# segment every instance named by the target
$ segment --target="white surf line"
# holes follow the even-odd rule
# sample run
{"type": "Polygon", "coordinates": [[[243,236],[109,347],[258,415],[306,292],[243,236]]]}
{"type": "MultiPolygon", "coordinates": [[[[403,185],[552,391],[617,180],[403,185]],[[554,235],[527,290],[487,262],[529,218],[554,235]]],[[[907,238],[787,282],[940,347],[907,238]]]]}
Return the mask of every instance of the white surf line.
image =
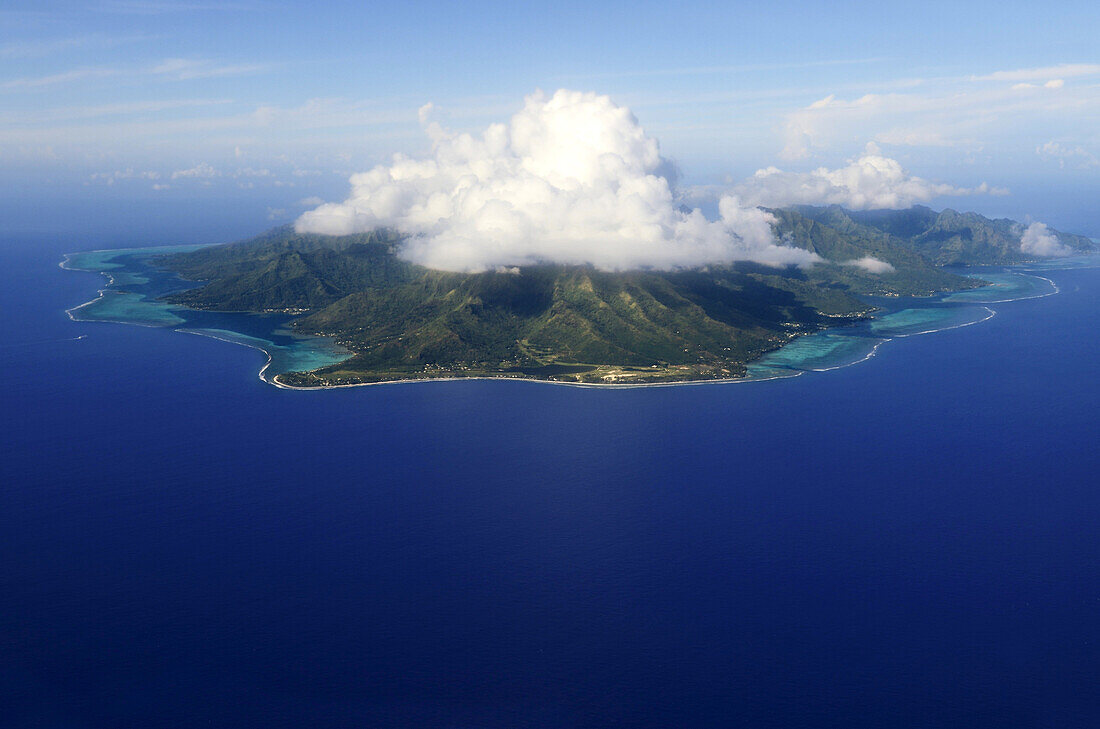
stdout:
{"type": "MultiPolygon", "coordinates": [[[[262,346],[230,337],[217,335],[208,330],[185,328],[178,328],[173,331],[201,336],[220,341],[242,346],[262,352],[267,356],[267,360],[258,373],[259,379],[265,383],[273,385],[282,389],[298,390],[313,389],[328,389],[326,388],[298,388],[279,384],[274,378],[268,379],[265,375],[273,360],[272,354],[262,346]]],[[[365,384],[382,384],[380,383],[361,383],[365,384]]],[[[271,344],[272,348],[279,346],[271,344]]],[[[465,379],[463,378],[450,378],[454,379],[465,379]]],[[[499,379],[497,378],[484,378],[488,379],[499,379]]]]}
{"type": "Polygon", "coordinates": [[[66,313],[72,321],[88,321],[90,320],[77,319],[74,315],[74,313],[81,309],[97,302],[103,299],[107,288],[99,289],[96,297],[88,301],[66,310],[66,313]]]}
{"type": "MultiPolygon", "coordinates": [[[[929,334],[961,328],[978,324],[987,321],[995,316],[997,312],[991,309],[987,306],[981,306],[988,314],[983,318],[963,323],[947,327],[930,329],[917,332],[905,333],[894,333],[891,338],[902,338],[929,334]]],[[[987,302],[991,304],[997,302],[987,302]]]]}
{"type": "Polygon", "coordinates": [[[229,337],[216,335],[207,330],[187,328],[178,328],[173,331],[205,337],[215,340],[243,346],[247,348],[263,352],[267,356],[267,360],[258,373],[259,379],[265,383],[273,385],[285,389],[308,389],[306,388],[294,388],[281,385],[274,381],[274,377],[270,380],[264,376],[267,370],[272,363],[273,359],[271,353],[262,347],[258,345],[229,337]]]}
{"type": "MultiPolygon", "coordinates": [[[[115,249],[103,249],[99,250],[87,251],[63,254],[63,260],[58,263],[59,267],[65,270],[76,271],[82,271],[92,273],[96,273],[104,275],[108,275],[107,271],[90,268],[72,268],[69,264],[72,257],[85,254],[98,253],[114,252],[115,249]]],[[[137,249],[117,249],[120,254],[121,253],[128,250],[139,250],[137,249]]]]}
{"type": "Polygon", "coordinates": [[[983,318],[951,326],[903,334],[895,334],[889,337],[884,337],[876,343],[869,353],[861,359],[852,362],[825,368],[812,368],[807,371],[820,372],[826,372],[846,368],[866,361],[876,356],[880,347],[888,342],[897,339],[946,331],[972,326],[989,320],[995,316],[997,312],[986,306],[981,306],[988,314],[983,318]]]}
{"type": "MultiPolygon", "coordinates": [[[[79,318],[74,314],[84,308],[103,300],[108,293],[115,294],[125,294],[130,293],[109,288],[115,284],[115,276],[109,271],[96,271],[92,269],[76,269],[70,268],[66,265],[70,256],[80,254],[65,254],[65,259],[58,265],[65,270],[82,271],[99,274],[107,278],[107,283],[105,287],[97,290],[97,297],[64,311],[73,322],[109,323],[125,324],[155,328],[170,328],[175,325],[171,323],[158,324],[125,319],[121,320],[101,318],[79,318]]],[[[105,252],[103,251],[89,251],[93,252],[105,252]]]]}
{"type": "MultiPolygon", "coordinates": [[[[1051,285],[1052,290],[1048,292],[1036,295],[979,302],[975,301],[969,302],[977,304],[986,304],[1009,303],[1016,301],[1022,301],[1043,298],[1054,295],[1059,294],[1061,291],[1058,285],[1051,279],[1032,273],[1021,273],[1017,272],[1016,275],[1036,278],[1045,281],[1051,285]]],[[[954,301],[946,301],[943,303],[954,304],[968,303],[966,299],[959,299],[954,301]]]]}
{"type": "MultiPolygon", "coordinates": [[[[66,310],[66,313],[75,321],[114,321],[112,320],[77,320],[72,317],[72,313],[80,309],[90,305],[104,298],[109,289],[115,284],[115,278],[109,271],[94,271],[90,269],[68,269],[66,270],[85,271],[91,273],[97,273],[107,278],[107,282],[104,288],[98,289],[96,297],[79,305],[66,310]]],[[[129,292],[115,290],[111,293],[127,293],[129,292]]],[[[119,323],[128,323],[126,322],[116,322],[119,323]]]]}
{"type": "MultiPolygon", "coordinates": [[[[114,277],[108,270],[97,271],[93,269],[76,268],[72,268],[68,265],[71,257],[81,253],[64,254],[64,259],[57,265],[64,270],[79,271],[93,273],[104,276],[107,280],[105,287],[97,290],[97,297],[71,308],[67,309],[66,313],[72,321],[101,321],[113,323],[130,323],[130,322],[111,320],[89,320],[79,319],[74,316],[74,312],[97,302],[103,299],[107,291],[116,282],[114,277]]],[[[86,253],[106,252],[104,249],[100,251],[89,251],[86,253]]]]}
{"type": "Polygon", "coordinates": [[[869,360],[878,354],[879,347],[887,343],[897,339],[952,330],[975,325],[987,321],[995,316],[996,312],[988,307],[983,307],[989,314],[981,319],[947,327],[904,334],[895,334],[890,337],[886,337],[877,342],[868,354],[862,358],[849,363],[823,368],[813,368],[807,371],[820,372],[826,372],[845,368],[856,365],[869,360]]]}
{"type": "MultiPolygon", "coordinates": [[[[72,268],[69,264],[72,257],[77,255],[81,255],[81,253],[65,253],[62,260],[58,264],[59,267],[65,270],[78,271],[83,271],[91,273],[105,273],[105,272],[92,269],[78,268],[72,268]]],[[[87,253],[107,252],[105,251],[87,251],[87,253]]]]}
{"type": "Polygon", "coordinates": [[[132,319],[125,319],[121,320],[102,318],[79,318],[75,314],[79,310],[96,303],[103,299],[106,289],[101,289],[98,297],[65,311],[71,321],[85,323],[112,323],[128,325],[133,325],[151,328],[164,329],[171,329],[177,324],[173,323],[164,323],[160,324],[140,321],[132,319]]]}
{"type": "Polygon", "coordinates": [[[811,368],[806,371],[821,372],[825,372],[842,369],[856,365],[869,360],[877,354],[879,348],[887,342],[892,341],[892,338],[883,338],[874,345],[868,354],[862,358],[851,362],[824,368],[811,368]]]}
{"type": "MultiPolygon", "coordinates": [[[[121,253],[125,251],[143,250],[139,248],[128,248],[126,249],[96,249],[85,251],[79,251],[63,254],[63,259],[59,265],[63,268],[65,268],[69,261],[74,256],[87,254],[116,252],[121,253]]],[[[95,272],[93,269],[68,269],[71,270],[85,270],[95,272]]]]}

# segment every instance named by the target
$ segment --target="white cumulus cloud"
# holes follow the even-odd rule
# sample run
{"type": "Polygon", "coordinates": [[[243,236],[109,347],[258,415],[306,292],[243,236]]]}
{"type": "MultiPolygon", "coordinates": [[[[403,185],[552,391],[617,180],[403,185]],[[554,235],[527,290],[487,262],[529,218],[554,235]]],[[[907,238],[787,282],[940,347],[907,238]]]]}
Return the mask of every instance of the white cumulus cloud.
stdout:
{"type": "Polygon", "coordinates": [[[545,261],[593,265],[609,271],[645,267],[666,270],[742,260],[781,264],[808,264],[818,259],[813,253],[775,243],[771,216],[733,193],[720,199],[718,220],[708,220],[700,210],[680,208],[669,181],[672,166],[661,157],[657,141],[647,135],[629,110],[605,96],[561,89],[549,97],[539,92],[526,98],[524,107],[506,124],[493,124],[479,136],[454,133],[431,121],[432,106],[422,108],[421,119],[432,142],[432,156],[422,160],[396,154],[391,163],[351,177],[352,193],[345,202],[325,204],[303,214],[295,223],[298,231],[339,235],[388,226],[408,235],[402,254],[407,259],[434,268],[459,271],[481,271],[545,261]]]}
{"type": "Polygon", "coordinates": [[[1038,222],[1033,222],[1023,233],[1020,246],[1022,252],[1045,257],[1056,257],[1072,255],[1073,251],[1059,241],[1055,235],[1051,233],[1045,224],[1038,222]]]}
{"type": "Polygon", "coordinates": [[[1005,191],[984,184],[975,188],[960,188],[948,184],[932,182],[910,174],[895,160],[882,155],[875,144],[868,144],[865,154],[847,165],[836,169],[819,168],[809,172],[785,172],[773,166],[758,170],[752,177],[736,186],[735,190],[747,203],[775,207],[797,204],[836,204],[853,209],[901,209],[945,195],[957,196],[978,193],[998,194],[1005,191]]]}

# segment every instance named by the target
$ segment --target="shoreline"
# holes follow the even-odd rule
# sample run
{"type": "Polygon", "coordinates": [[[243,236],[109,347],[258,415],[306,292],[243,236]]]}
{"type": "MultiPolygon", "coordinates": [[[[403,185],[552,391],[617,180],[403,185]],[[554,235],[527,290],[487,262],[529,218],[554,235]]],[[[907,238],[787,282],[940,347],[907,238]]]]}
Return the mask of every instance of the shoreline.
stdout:
{"type": "Polygon", "coordinates": [[[413,378],[309,387],[294,386],[279,382],[277,374],[270,378],[266,377],[266,372],[273,361],[272,353],[262,347],[239,340],[218,336],[202,330],[180,328],[175,331],[209,338],[263,352],[268,359],[258,372],[259,379],[265,383],[281,389],[293,391],[318,391],[334,389],[433,382],[492,381],[506,381],[588,388],[617,388],[622,389],[648,387],[665,387],[689,385],[724,384],[735,384],[793,378],[814,370],[789,370],[792,374],[761,378],[728,378],[649,383],[591,383],[569,382],[523,377],[492,376],[413,378]]]}
{"type": "MultiPolygon", "coordinates": [[[[393,385],[423,382],[494,381],[514,381],[588,388],[609,388],[630,389],[648,387],[665,387],[716,384],[741,384],[794,378],[810,372],[828,372],[853,366],[869,360],[876,356],[881,346],[896,339],[931,334],[963,328],[983,323],[995,317],[997,312],[984,304],[1034,299],[1061,293],[1051,280],[1056,290],[1039,296],[1005,300],[1001,302],[983,302],[982,308],[989,312],[986,316],[972,321],[941,328],[882,337],[865,356],[855,361],[824,368],[789,369],[790,375],[777,375],[772,377],[750,378],[727,378],[649,383],[592,383],[566,382],[525,377],[490,376],[414,378],[310,387],[299,387],[278,382],[276,375],[269,380],[263,375],[273,360],[269,352],[259,347],[211,335],[205,335],[263,351],[268,355],[268,361],[260,371],[260,378],[265,382],[281,389],[300,391],[313,391],[381,385],[393,385]]],[[[187,333],[200,334],[204,333],[192,330],[187,333]]],[[[771,351],[780,351],[781,347],[771,351]]]]}
{"type": "MultiPolygon", "coordinates": [[[[285,384],[278,381],[278,374],[268,379],[265,375],[273,360],[272,354],[260,346],[194,329],[181,328],[173,331],[209,338],[263,352],[268,359],[258,372],[259,379],[265,383],[280,389],[295,391],[318,391],[347,388],[434,382],[491,381],[506,381],[588,388],[610,388],[629,389],[647,387],[666,387],[692,385],[723,384],[735,384],[770,381],[797,377],[811,371],[825,371],[823,370],[789,370],[792,374],[761,378],[728,378],[648,383],[588,383],[556,381],[525,377],[488,376],[413,378],[309,387],[302,387],[285,384]]],[[[851,365],[865,360],[861,359],[851,365]]]]}
{"type": "MultiPolygon", "coordinates": [[[[477,381],[507,381],[595,389],[626,389],[742,384],[795,378],[810,372],[827,372],[854,366],[874,358],[883,344],[897,339],[929,334],[972,326],[992,319],[998,313],[988,305],[1043,298],[1061,293],[1060,287],[1051,279],[1031,271],[1016,273],[1045,281],[1054,289],[1043,294],[978,302],[944,302],[951,304],[973,304],[985,309],[989,315],[979,319],[951,326],[883,337],[873,337],[879,339],[867,354],[859,359],[834,366],[818,368],[782,368],[788,373],[765,377],[753,377],[682,380],[663,382],[569,382],[531,377],[482,375],[466,377],[415,377],[367,382],[312,386],[296,386],[283,383],[278,380],[280,373],[269,377],[267,373],[274,360],[272,353],[260,345],[195,329],[175,328],[170,325],[108,319],[81,319],[76,315],[78,311],[103,299],[116,280],[110,271],[71,267],[69,263],[73,256],[87,253],[133,250],[129,249],[101,249],[103,250],[63,254],[64,258],[58,264],[61,269],[101,274],[107,279],[106,287],[98,290],[95,298],[66,310],[66,313],[73,322],[101,322],[136,325],[154,328],[170,328],[174,331],[195,335],[242,346],[262,352],[268,357],[256,375],[262,382],[282,390],[299,391],[317,391],[385,385],[403,385],[415,383],[477,381]]],[[[785,344],[747,363],[758,362],[769,353],[780,350],[794,342],[820,332],[797,336],[785,344]]]]}
{"type": "MultiPolygon", "coordinates": [[[[490,381],[511,381],[585,388],[637,389],[642,388],[732,384],[745,384],[795,378],[810,372],[827,372],[847,368],[868,361],[877,355],[881,346],[896,339],[931,334],[963,328],[983,323],[995,317],[998,313],[987,306],[981,305],[989,313],[984,317],[976,320],[937,329],[932,329],[880,338],[866,355],[854,361],[823,368],[788,369],[789,375],[755,378],[728,378],[649,383],[592,383],[566,382],[525,377],[489,376],[413,378],[309,387],[292,386],[279,382],[277,374],[270,379],[263,376],[273,360],[271,355],[262,348],[240,342],[232,342],[265,352],[269,358],[259,373],[260,379],[280,389],[296,391],[317,391],[383,385],[396,385],[431,382],[490,381]]],[[[1055,284],[1056,291],[1034,297],[1024,297],[1015,300],[1027,300],[1052,295],[1060,292],[1055,284]]],[[[203,334],[193,331],[188,333],[203,334]]]]}
{"type": "Polygon", "coordinates": [[[789,370],[792,374],[761,378],[727,378],[700,380],[688,380],[667,382],[635,383],[588,383],[548,380],[525,377],[487,376],[416,378],[308,387],[301,387],[283,384],[276,380],[278,374],[270,380],[262,377],[263,370],[267,368],[266,364],[261,373],[261,377],[265,382],[281,389],[297,391],[319,391],[346,388],[438,382],[491,381],[503,381],[595,389],[599,388],[628,389],[688,386],[743,384],[795,378],[813,370],[789,370]]]}

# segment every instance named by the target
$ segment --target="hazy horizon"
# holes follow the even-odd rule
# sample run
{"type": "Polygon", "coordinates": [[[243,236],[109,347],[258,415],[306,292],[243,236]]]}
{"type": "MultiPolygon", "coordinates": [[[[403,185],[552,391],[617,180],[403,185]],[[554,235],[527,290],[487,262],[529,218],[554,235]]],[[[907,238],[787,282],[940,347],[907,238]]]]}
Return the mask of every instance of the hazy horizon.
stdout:
{"type": "Polygon", "coordinates": [[[18,3],[0,13],[0,160],[0,233],[86,234],[106,228],[165,241],[222,240],[290,222],[320,201],[341,202],[351,193],[350,176],[391,162],[394,153],[422,159],[432,153],[416,111],[431,102],[442,125],[456,133],[479,135],[491,124],[508,122],[531,93],[570,89],[605,96],[631,112],[680,175],[678,187],[729,187],[772,165],[794,175],[851,165],[871,143],[910,175],[958,190],[986,185],[1009,191],[1005,196],[939,194],[924,204],[1043,223],[1068,231],[1100,237],[1100,218],[1090,209],[1100,190],[1096,172],[1100,167],[1100,70],[1093,35],[1100,12],[1089,3],[1061,4],[1056,15],[1023,3],[888,7],[867,3],[820,10],[792,3],[763,10],[714,4],[677,9],[650,2],[629,11],[583,3],[533,10],[492,2],[468,10],[422,3],[367,11],[352,3],[329,4],[323,12],[277,3],[247,2],[217,4],[104,0],[100,3],[18,3]]]}

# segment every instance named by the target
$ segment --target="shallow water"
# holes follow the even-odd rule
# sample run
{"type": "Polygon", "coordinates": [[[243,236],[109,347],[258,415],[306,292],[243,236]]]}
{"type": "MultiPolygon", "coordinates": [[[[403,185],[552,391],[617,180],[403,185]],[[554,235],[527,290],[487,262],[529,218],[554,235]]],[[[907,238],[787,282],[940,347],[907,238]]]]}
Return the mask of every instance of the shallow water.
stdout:
{"type": "MultiPolygon", "coordinates": [[[[1005,272],[981,272],[977,277],[990,283],[982,288],[958,292],[943,297],[943,301],[954,302],[995,303],[1050,295],[1057,292],[1056,286],[1049,279],[1035,275],[1018,271],[1009,271],[1005,272]]],[[[1078,264],[1083,261],[1078,259],[1078,264]]]]}
{"type": "Polygon", "coordinates": [[[903,337],[936,332],[981,323],[994,315],[994,311],[985,306],[924,306],[920,308],[905,308],[876,317],[870,324],[870,329],[874,334],[886,337],[903,337]]]}
{"type": "Polygon", "coordinates": [[[109,281],[95,299],[69,310],[70,316],[77,321],[102,321],[164,327],[254,348],[267,353],[270,359],[261,372],[267,380],[280,373],[315,369],[342,361],[351,354],[330,338],[299,335],[289,327],[292,317],[284,314],[258,314],[197,311],[166,303],[160,297],[197,285],[156,267],[155,258],[160,255],[195,250],[202,246],[174,246],[87,252],[66,255],[63,268],[103,273],[109,281]]]}
{"type": "Polygon", "coordinates": [[[771,376],[781,371],[816,370],[827,370],[855,364],[869,358],[884,339],[865,335],[856,331],[841,333],[828,331],[800,338],[749,365],[749,377],[754,379],[771,376]]]}

